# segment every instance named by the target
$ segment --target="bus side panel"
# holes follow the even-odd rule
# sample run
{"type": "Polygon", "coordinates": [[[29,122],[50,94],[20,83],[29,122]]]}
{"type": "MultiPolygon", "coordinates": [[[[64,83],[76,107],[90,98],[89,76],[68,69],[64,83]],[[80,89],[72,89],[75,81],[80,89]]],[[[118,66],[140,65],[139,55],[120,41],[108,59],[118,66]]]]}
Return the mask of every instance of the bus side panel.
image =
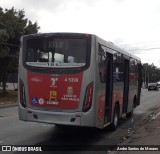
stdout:
{"type": "MultiPolygon", "coordinates": [[[[82,84],[83,86],[81,92],[81,100],[83,100],[84,101],[86,89],[89,84],[92,83],[93,83],[93,88],[92,103],[91,110],[90,108],[87,112],[83,112],[82,110],[81,119],[81,126],[97,127],[96,126],[96,119],[95,121],[96,117],[96,96],[95,96],[97,92],[97,86],[95,78],[96,74],[96,69],[95,54],[96,50],[95,52],[95,40],[96,36],[93,35],[92,38],[91,46],[91,50],[90,67],[88,69],[83,72],[83,79],[82,84]]],[[[82,107],[83,109],[83,106],[82,107]]]]}
{"type": "Polygon", "coordinates": [[[106,86],[103,84],[99,83],[99,85],[97,87],[97,94],[96,92],[97,101],[96,99],[97,105],[96,120],[96,126],[99,128],[103,128],[105,123],[105,104],[106,98],[105,94],[106,90],[106,86]]]}
{"type": "Polygon", "coordinates": [[[97,37],[96,48],[96,86],[97,93],[96,91],[96,100],[97,104],[96,109],[96,127],[100,128],[104,128],[104,126],[109,125],[111,121],[112,100],[113,86],[113,78],[112,80],[113,72],[112,74],[113,68],[113,53],[110,49],[105,46],[107,46],[107,42],[102,40],[101,39],[97,37]]]}
{"type": "Polygon", "coordinates": [[[99,57],[98,53],[99,55],[99,49],[98,45],[99,47],[99,42],[100,42],[98,38],[96,38],[95,51],[96,56],[95,58],[96,64],[95,68],[96,67],[96,74],[95,76],[96,78],[95,82],[96,86],[96,92],[95,97],[96,95],[96,127],[101,128],[105,127],[104,126],[105,106],[105,90],[106,88],[105,84],[100,82],[100,77],[99,62],[98,57],[99,57]]]}
{"type": "Polygon", "coordinates": [[[113,116],[115,107],[115,103],[117,103],[119,107],[119,115],[121,118],[122,114],[123,105],[124,93],[124,89],[125,83],[124,78],[125,74],[124,65],[124,60],[125,60],[122,53],[120,53],[116,51],[114,51],[113,62],[113,89],[112,106],[112,119],[113,121],[113,116]]]}
{"type": "Polygon", "coordinates": [[[19,62],[19,66],[18,70],[19,68],[18,75],[18,100],[19,106],[18,110],[19,114],[19,119],[22,120],[28,120],[26,110],[24,107],[22,107],[20,99],[20,95],[21,91],[22,91],[20,83],[21,84],[23,84],[24,88],[25,104],[28,100],[28,96],[27,98],[28,92],[28,84],[27,77],[27,73],[26,68],[25,70],[22,64],[22,48],[20,48],[19,62]]]}
{"type": "Polygon", "coordinates": [[[136,60],[132,59],[130,59],[130,65],[129,80],[129,92],[128,107],[128,112],[132,111],[134,106],[133,105],[134,97],[137,97],[138,85],[138,80],[136,72],[137,71],[136,69],[137,65],[136,64],[136,60]]]}
{"type": "Polygon", "coordinates": [[[143,83],[142,78],[142,65],[139,61],[138,66],[138,76],[137,74],[138,78],[138,85],[137,98],[136,106],[140,105],[140,97],[141,93],[142,81],[143,83]]]}

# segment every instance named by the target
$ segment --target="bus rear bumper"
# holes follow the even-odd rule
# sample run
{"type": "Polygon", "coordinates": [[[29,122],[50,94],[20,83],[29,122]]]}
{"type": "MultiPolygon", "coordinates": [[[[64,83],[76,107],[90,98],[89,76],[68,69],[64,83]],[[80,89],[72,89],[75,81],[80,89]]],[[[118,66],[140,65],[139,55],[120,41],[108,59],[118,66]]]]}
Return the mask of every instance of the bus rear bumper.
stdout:
{"type": "Polygon", "coordinates": [[[43,123],[47,123],[61,125],[66,125],[81,126],[81,112],[68,113],[66,112],[56,112],[40,110],[36,110],[29,108],[23,108],[23,107],[19,105],[19,119],[25,121],[38,122],[43,123]]]}

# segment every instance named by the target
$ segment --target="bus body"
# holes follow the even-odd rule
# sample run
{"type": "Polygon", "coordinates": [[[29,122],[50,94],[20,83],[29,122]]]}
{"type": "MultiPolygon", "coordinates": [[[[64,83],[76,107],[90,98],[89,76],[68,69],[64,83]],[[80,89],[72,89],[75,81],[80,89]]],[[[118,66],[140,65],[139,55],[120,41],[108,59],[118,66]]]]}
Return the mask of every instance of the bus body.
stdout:
{"type": "Polygon", "coordinates": [[[132,113],[134,107],[140,104],[141,80],[141,66],[140,59],[124,51],[113,44],[102,39],[95,35],[90,34],[70,33],[48,33],[44,34],[34,34],[21,37],[21,43],[19,59],[19,94],[18,98],[19,104],[18,111],[19,109],[19,119],[25,121],[48,123],[59,125],[65,125],[82,126],[102,128],[110,124],[114,130],[116,128],[118,123],[118,119],[132,113]]]}

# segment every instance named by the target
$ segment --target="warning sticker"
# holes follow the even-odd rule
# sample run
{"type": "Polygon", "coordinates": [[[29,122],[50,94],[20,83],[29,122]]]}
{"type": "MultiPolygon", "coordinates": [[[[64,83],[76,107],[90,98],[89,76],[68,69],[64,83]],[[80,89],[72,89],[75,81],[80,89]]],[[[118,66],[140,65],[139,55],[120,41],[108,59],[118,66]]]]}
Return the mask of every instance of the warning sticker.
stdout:
{"type": "Polygon", "coordinates": [[[57,97],[57,92],[55,91],[50,91],[50,98],[52,99],[56,99],[57,97]]]}

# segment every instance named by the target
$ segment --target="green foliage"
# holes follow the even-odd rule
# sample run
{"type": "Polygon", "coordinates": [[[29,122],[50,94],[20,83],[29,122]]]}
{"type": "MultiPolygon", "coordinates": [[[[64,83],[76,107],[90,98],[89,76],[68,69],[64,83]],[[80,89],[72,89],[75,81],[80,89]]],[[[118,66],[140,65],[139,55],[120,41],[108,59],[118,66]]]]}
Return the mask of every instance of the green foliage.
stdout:
{"type": "Polygon", "coordinates": [[[154,66],[153,62],[151,65],[147,63],[144,63],[143,66],[143,80],[146,85],[149,83],[153,82],[157,82],[160,81],[160,69],[155,66],[154,66]]]}
{"type": "Polygon", "coordinates": [[[25,11],[23,10],[18,10],[18,11],[12,7],[11,9],[7,9],[3,10],[0,6],[0,82],[3,82],[3,90],[5,94],[5,89],[7,78],[8,71],[9,72],[17,72],[18,62],[18,56],[19,52],[20,40],[21,36],[38,32],[39,27],[37,22],[33,23],[25,17],[25,11]]]}

